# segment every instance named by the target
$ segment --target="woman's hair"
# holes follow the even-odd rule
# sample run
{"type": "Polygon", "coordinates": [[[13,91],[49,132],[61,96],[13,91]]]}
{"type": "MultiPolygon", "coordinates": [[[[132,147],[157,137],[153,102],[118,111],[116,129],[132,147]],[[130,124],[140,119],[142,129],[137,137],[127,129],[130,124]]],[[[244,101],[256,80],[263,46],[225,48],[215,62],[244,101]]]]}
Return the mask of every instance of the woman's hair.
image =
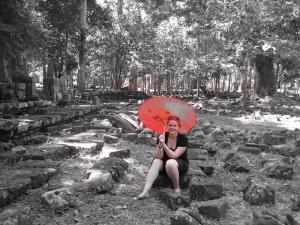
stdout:
{"type": "Polygon", "coordinates": [[[181,125],[180,118],[176,116],[169,116],[167,120],[169,124],[170,119],[171,120],[172,120],[176,121],[180,129],[181,125]]]}

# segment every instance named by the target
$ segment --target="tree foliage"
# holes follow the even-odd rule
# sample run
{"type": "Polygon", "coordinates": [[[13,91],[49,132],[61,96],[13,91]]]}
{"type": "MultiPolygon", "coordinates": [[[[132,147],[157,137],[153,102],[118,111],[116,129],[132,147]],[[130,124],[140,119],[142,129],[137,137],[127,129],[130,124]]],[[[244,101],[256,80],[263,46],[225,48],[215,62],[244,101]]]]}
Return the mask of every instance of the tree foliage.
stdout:
{"type": "MultiPolygon", "coordinates": [[[[300,29],[299,6],[295,1],[269,0],[250,0],[244,1],[228,0],[224,1],[206,0],[176,1],[177,0],[150,1],[140,0],[106,1],[107,5],[100,5],[94,0],[89,0],[87,10],[87,61],[86,80],[90,82],[94,79],[99,77],[110,81],[110,87],[119,89],[124,78],[131,76],[140,76],[144,77],[148,74],[155,75],[158,86],[164,80],[168,80],[171,93],[173,87],[191,91],[192,80],[196,80],[205,86],[206,80],[214,80],[217,87],[221,79],[225,80],[230,77],[234,70],[238,73],[247,73],[250,81],[254,78],[258,85],[257,93],[263,93],[279,80],[287,82],[299,77],[299,52],[300,48],[299,35],[300,29]],[[267,81],[272,85],[266,85],[267,81]]],[[[8,1],[1,1],[3,11],[0,22],[0,40],[3,45],[2,52],[3,56],[17,59],[34,49],[39,51],[40,59],[46,61],[53,60],[56,70],[55,75],[59,77],[71,70],[77,69],[80,39],[79,15],[80,1],[64,0],[46,0],[31,4],[18,0],[8,1]],[[13,18],[8,17],[13,14],[13,18]]]]}

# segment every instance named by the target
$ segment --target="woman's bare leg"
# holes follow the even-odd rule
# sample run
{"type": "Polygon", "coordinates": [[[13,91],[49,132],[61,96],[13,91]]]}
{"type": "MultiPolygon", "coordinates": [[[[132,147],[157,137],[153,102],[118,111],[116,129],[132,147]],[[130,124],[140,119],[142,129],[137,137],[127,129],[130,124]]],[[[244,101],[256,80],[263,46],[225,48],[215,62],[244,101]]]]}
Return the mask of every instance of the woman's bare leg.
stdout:
{"type": "Polygon", "coordinates": [[[147,197],[149,195],[149,191],[151,188],[154,182],[157,178],[159,174],[159,173],[163,168],[163,161],[160,159],[154,159],[150,168],[148,172],[145,184],[143,191],[138,197],[143,198],[143,197],[147,197]]]}
{"type": "Polygon", "coordinates": [[[167,174],[170,178],[172,180],[175,192],[180,193],[179,178],[178,164],[176,160],[172,159],[167,160],[167,161],[165,166],[167,174]]]}

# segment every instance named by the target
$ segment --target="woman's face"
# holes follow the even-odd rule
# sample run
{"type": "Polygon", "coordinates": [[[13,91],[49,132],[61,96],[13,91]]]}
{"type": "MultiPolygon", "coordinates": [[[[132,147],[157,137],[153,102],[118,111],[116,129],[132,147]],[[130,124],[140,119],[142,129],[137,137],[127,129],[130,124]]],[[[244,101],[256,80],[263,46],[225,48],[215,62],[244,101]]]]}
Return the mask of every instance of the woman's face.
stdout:
{"type": "Polygon", "coordinates": [[[168,124],[168,127],[169,133],[177,133],[179,131],[179,127],[177,122],[174,120],[170,120],[168,124]]]}

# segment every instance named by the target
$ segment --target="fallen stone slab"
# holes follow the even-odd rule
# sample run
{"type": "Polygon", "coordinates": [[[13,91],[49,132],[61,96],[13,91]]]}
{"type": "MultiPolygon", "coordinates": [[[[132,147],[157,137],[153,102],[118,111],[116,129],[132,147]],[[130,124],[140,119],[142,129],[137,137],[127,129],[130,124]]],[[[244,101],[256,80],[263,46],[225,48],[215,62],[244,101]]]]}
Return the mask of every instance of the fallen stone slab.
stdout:
{"type": "Polygon", "coordinates": [[[97,138],[99,133],[103,133],[102,132],[101,130],[97,130],[93,129],[95,130],[88,130],[84,132],[82,132],[75,134],[70,137],[66,138],[66,140],[79,140],[77,141],[91,138],[95,139],[94,138],[96,139],[97,138]]]}
{"type": "Polygon", "coordinates": [[[45,114],[44,117],[50,119],[51,126],[52,125],[58,123],[62,121],[62,118],[60,114],[45,114]]]}
{"type": "Polygon", "coordinates": [[[153,135],[148,134],[144,134],[140,133],[142,134],[138,134],[138,136],[134,141],[135,144],[140,144],[149,145],[151,146],[156,145],[156,140],[153,140],[155,139],[151,136],[153,135]]]}
{"type": "Polygon", "coordinates": [[[205,164],[202,164],[197,166],[208,176],[212,176],[213,175],[215,170],[214,166],[205,164]]]}
{"type": "Polygon", "coordinates": [[[198,201],[197,206],[199,213],[207,217],[209,217],[215,219],[220,219],[226,217],[227,209],[228,211],[229,206],[228,202],[220,199],[216,200],[211,200],[204,202],[199,202],[198,201]]]}
{"type": "Polygon", "coordinates": [[[175,213],[171,215],[171,225],[205,225],[206,223],[204,222],[202,217],[197,210],[189,208],[179,208],[179,209],[175,211],[175,213]]]}
{"type": "Polygon", "coordinates": [[[71,196],[72,194],[70,190],[66,188],[60,188],[62,189],[58,189],[51,191],[47,192],[41,195],[40,200],[41,200],[41,204],[49,207],[52,209],[60,209],[65,208],[70,206],[71,200],[71,196]]]}
{"type": "Polygon", "coordinates": [[[80,142],[68,142],[58,141],[59,144],[64,145],[65,145],[74,149],[77,149],[78,153],[87,154],[93,154],[101,152],[104,145],[104,143],[102,142],[94,142],[84,141],[84,140],[80,142]]]}
{"type": "Polygon", "coordinates": [[[0,130],[7,131],[13,130],[17,130],[19,122],[14,120],[6,119],[4,119],[0,118],[0,130]]]}
{"type": "Polygon", "coordinates": [[[107,158],[103,158],[99,161],[94,164],[91,168],[87,170],[87,177],[89,177],[91,173],[95,172],[96,171],[109,172],[112,176],[112,177],[115,182],[119,182],[119,181],[125,174],[128,170],[129,164],[125,161],[121,159],[114,157],[109,157],[107,158]]]}
{"type": "Polygon", "coordinates": [[[270,152],[271,150],[269,145],[263,144],[249,143],[245,143],[245,147],[253,147],[260,148],[262,152],[270,152]]]}
{"type": "Polygon", "coordinates": [[[63,163],[63,161],[59,161],[45,160],[27,160],[29,161],[24,161],[20,162],[15,166],[20,169],[21,168],[52,168],[58,170],[59,166],[63,163]]]}
{"type": "Polygon", "coordinates": [[[42,115],[30,115],[27,117],[31,120],[35,121],[38,120],[36,121],[41,121],[41,127],[46,126],[52,124],[54,124],[56,121],[52,119],[54,117],[49,117],[42,115]]]}
{"type": "Polygon", "coordinates": [[[296,147],[296,148],[288,146],[287,144],[282,144],[284,145],[275,145],[271,147],[272,152],[282,155],[286,156],[290,156],[295,157],[300,156],[300,147],[296,147]]]}
{"type": "Polygon", "coordinates": [[[269,204],[274,205],[275,203],[275,190],[271,187],[262,183],[257,182],[253,180],[249,180],[251,181],[248,181],[248,185],[243,189],[244,196],[243,194],[243,199],[248,202],[252,205],[256,205],[269,204]]]}
{"type": "Polygon", "coordinates": [[[202,149],[188,148],[188,155],[190,160],[198,160],[207,161],[209,157],[208,153],[206,149],[202,149]]]}
{"type": "Polygon", "coordinates": [[[52,111],[54,112],[50,112],[46,115],[58,115],[61,119],[61,121],[68,121],[73,118],[75,117],[75,112],[69,111],[68,112],[64,111],[52,111]]]}
{"type": "Polygon", "coordinates": [[[112,116],[111,120],[112,124],[116,127],[122,128],[122,131],[125,133],[133,133],[135,132],[137,128],[131,123],[127,120],[128,119],[126,116],[126,119],[121,115],[123,114],[119,115],[120,114],[112,116]]]}
{"type": "Polygon", "coordinates": [[[210,200],[215,198],[219,198],[222,196],[223,192],[223,185],[218,181],[214,180],[210,180],[200,179],[196,177],[193,177],[190,183],[190,195],[192,200],[196,200],[205,201],[210,200]]]}
{"type": "Polygon", "coordinates": [[[21,118],[23,117],[20,118],[20,117],[15,120],[18,121],[20,123],[24,123],[28,124],[28,128],[29,130],[34,129],[40,128],[42,126],[43,122],[43,118],[38,118],[32,119],[28,117],[26,118],[27,117],[23,118],[25,117],[21,118]]]}
{"type": "Polygon", "coordinates": [[[189,139],[189,148],[193,149],[197,149],[204,148],[205,144],[205,142],[203,140],[199,139],[200,140],[196,139],[189,139]]]}
{"type": "Polygon", "coordinates": [[[31,213],[31,211],[29,207],[17,207],[15,208],[10,208],[3,211],[0,215],[0,225],[32,225],[33,223],[33,219],[31,213]]]}
{"type": "Polygon", "coordinates": [[[199,160],[189,160],[189,168],[187,174],[184,176],[197,177],[207,177],[207,176],[204,171],[200,168],[201,166],[202,164],[203,166],[203,161],[199,160]]]}
{"type": "Polygon", "coordinates": [[[77,133],[86,131],[89,127],[83,124],[84,125],[72,125],[69,130],[70,130],[71,133],[77,133]]]}
{"type": "Polygon", "coordinates": [[[159,191],[159,199],[166,204],[173,210],[176,210],[180,207],[184,207],[186,208],[190,206],[191,202],[191,200],[189,196],[177,193],[173,190],[166,188],[165,188],[159,191]]]}
{"type": "Polygon", "coordinates": [[[283,136],[271,134],[269,133],[265,133],[263,136],[263,140],[264,144],[269,145],[275,145],[286,144],[286,138],[283,136]]]}
{"type": "Polygon", "coordinates": [[[294,211],[300,211],[300,194],[299,194],[295,196],[293,196],[292,201],[292,205],[291,209],[294,211]]]}
{"type": "Polygon", "coordinates": [[[32,149],[32,146],[30,152],[41,153],[45,154],[45,158],[55,160],[60,160],[69,157],[69,156],[78,154],[79,150],[76,147],[64,144],[54,143],[49,143],[42,145],[37,147],[37,148],[32,149]]]}
{"type": "Polygon", "coordinates": [[[238,147],[237,151],[240,152],[255,154],[257,155],[261,153],[261,148],[257,147],[249,147],[242,146],[238,147]]]}
{"type": "Polygon", "coordinates": [[[31,183],[31,179],[27,177],[28,178],[20,178],[16,180],[11,179],[8,177],[3,175],[1,176],[0,185],[0,190],[5,190],[9,192],[9,197],[10,195],[12,199],[13,198],[22,194],[27,192],[26,191],[30,188],[31,183]]]}
{"type": "Polygon", "coordinates": [[[136,129],[140,129],[141,127],[137,120],[132,118],[132,117],[129,116],[124,113],[119,113],[118,115],[122,118],[128,122],[136,129]]]}
{"type": "Polygon", "coordinates": [[[114,157],[122,159],[129,158],[130,158],[130,151],[131,153],[130,149],[126,148],[122,149],[119,149],[113,150],[109,152],[109,157],[114,157]]]}
{"type": "Polygon", "coordinates": [[[235,154],[236,153],[229,153],[226,157],[224,161],[225,162],[223,166],[224,169],[230,171],[230,172],[234,172],[249,173],[250,171],[250,163],[249,159],[244,156],[240,156],[235,154]]]}
{"type": "Polygon", "coordinates": [[[277,160],[278,161],[271,162],[267,162],[265,163],[263,168],[262,171],[267,176],[272,178],[281,179],[292,180],[293,174],[293,167],[289,165],[287,165],[281,161],[277,160]]]}
{"type": "Polygon", "coordinates": [[[14,153],[21,155],[26,153],[27,151],[25,147],[21,146],[16,146],[12,148],[11,147],[11,151],[14,153]]]}
{"type": "Polygon", "coordinates": [[[23,144],[26,145],[32,145],[43,144],[47,142],[48,138],[46,135],[32,135],[34,136],[24,137],[23,140],[23,144]]]}
{"type": "Polygon", "coordinates": [[[11,169],[0,171],[1,185],[3,181],[2,189],[8,189],[4,187],[7,186],[7,187],[14,183],[14,181],[21,180],[29,178],[30,180],[30,187],[32,188],[36,188],[41,186],[57,173],[57,170],[53,168],[24,168],[20,169],[11,169]]]}
{"type": "Polygon", "coordinates": [[[263,225],[274,224],[279,225],[283,225],[287,224],[286,222],[281,220],[278,216],[270,212],[266,211],[259,212],[257,211],[253,211],[253,224],[255,224],[259,225],[259,224],[263,225]]]}
{"type": "Polygon", "coordinates": [[[112,135],[104,134],[102,138],[105,143],[109,144],[113,144],[118,142],[119,140],[119,138],[112,135]]]}
{"type": "Polygon", "coordinates": [[[102,149],[101,156],[104,157],[114,157],[122,159],[131,157],[130,156],[130,149],[128,148],[124,148],[121,146],[110,145],[106,144],[102,149]]]}
{"type": "Polygon", "coordinates": [[[86,184],[87,184],[89,190],[95,191],[98,192],[106,192],[110,190],[114,187],[115,183],[110,172],[107,172],[99,170],[94,170],[90,169],[87,174],[86,184]]]}
{"type": "Polygon", "coordinates": [[[130,142],[134,142],[135,140],[138,136],[138,134],[136,133],[129,133],[125,134],[122,134],[121,138],[126,141],[130,142]]]}
{"type": "Polygon", "coordinates": [[[0,153],[0,160],[3,161],[5,165],[8,165],[13,166],[17,163],[21,161],[26,160],[32,159],[32,155],[26,152],[25,154],[18,154],[11,151],[7,152],[4,152],[0,153]]]}
{"type": "Polygon", "coordinates": [[[27,132],[29,130],[29,126],[30,126],[28,123],[19,121],[18,125],[17,130],[14,134],[15,135],[21,134],[27,132]]]}
{"type": "Polygon", "coordinates": [[[0,207],[1,207],[9,203],[11,199],[11,198],[10,194],[8,190],[2,189],[0,187],[0,207]]]}

